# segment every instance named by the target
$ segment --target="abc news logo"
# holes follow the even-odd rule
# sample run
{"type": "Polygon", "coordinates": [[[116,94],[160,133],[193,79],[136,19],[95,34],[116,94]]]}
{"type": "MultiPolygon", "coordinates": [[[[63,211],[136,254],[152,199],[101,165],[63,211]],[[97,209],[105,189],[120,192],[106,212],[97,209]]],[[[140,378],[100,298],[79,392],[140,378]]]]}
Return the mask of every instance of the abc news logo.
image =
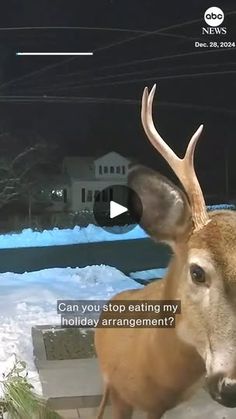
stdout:
{"type": "Polygon", "coordinates": [[[208,26],[207,28],[203,27],[202,28],[202,34],[216,35],[217,34],[226,35],[227,31],[226,27],[218,27],[223,23],[224,19],[224,13],[221,8],[215,7],[210,7],[205,11],[204,15],[204,19],[208,26]]]}

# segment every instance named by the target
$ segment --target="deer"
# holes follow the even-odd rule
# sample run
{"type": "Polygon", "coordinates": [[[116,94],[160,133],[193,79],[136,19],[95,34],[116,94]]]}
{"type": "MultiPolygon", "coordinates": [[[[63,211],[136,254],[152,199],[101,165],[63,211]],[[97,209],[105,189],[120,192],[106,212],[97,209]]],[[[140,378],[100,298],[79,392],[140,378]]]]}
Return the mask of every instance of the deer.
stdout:
{"type": "Polygon", "coordinates": [[[149,92],[146,86],[143,92],[141,110],[141,122],[147,137],[152,145],[166,161],[180,182],[178,186],[151,168],[140,165],[131,168],[128,179],[128,185],[138,194],[143,207],[140,225],[154,241],[166,242],[172,249],[172,254],[165,277],[152,282],[142,288],[122,291],[109,301],[117,301],[181,300],[181,312],[176,318],[175,328],[108,328],[96,327],[95,332],[95,346],[98,360],[104,383],[104,392],[99,409],[97,419],[102,419],[109,398],[111,405],[113,419],[130,419],[135,409],[143,411],[149,419],[159,419],[168,411],[191,397],[198,388],[204,384],[212,399],[227,407],[236,407],[236,212],[226,209],[208,211],[194,167],[194,156],[195,148],[203,129],[203,124],[199,127],[190,140],[183,158],[178,157],[157,131],[153,121],[153,102],[156,85],[149,92]]]}

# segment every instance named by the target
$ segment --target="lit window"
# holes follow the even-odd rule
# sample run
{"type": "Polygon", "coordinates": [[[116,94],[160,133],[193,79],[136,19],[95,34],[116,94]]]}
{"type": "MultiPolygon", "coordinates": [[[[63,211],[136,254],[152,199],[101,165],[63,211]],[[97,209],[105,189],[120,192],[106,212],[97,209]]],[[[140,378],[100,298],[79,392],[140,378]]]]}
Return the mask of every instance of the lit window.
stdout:
{"type": "Polygon", "coordinates": [[[57,201],[64,201],[64,189],[54,189],[52,190],[51,191],[51,196],[52,200],[57,201]]]}

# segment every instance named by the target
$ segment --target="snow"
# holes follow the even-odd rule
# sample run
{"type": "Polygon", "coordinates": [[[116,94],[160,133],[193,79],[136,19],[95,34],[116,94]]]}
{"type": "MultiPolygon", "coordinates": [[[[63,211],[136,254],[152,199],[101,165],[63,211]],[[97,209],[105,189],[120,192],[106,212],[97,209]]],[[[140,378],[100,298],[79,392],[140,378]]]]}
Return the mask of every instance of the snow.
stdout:
{"type": "Polygon", "coordinates": [[[104,300],[108,299],[118,292],[127,289],[137,289],[143,287],[119,271],[115,268],[101,265],[102,266],[91,266],[83,268],[54,268],[25,274],[6,273],[0,274],[0,293],[1,297],[0,304],[0,381],[2,376],[14,363],[14,354],[21,360],[26,361],[30,380],[38,393],[41,394],[42,391],[37,371],[34,364],[31,331],[32,326],[52,324],[53,325],[60,325],[60,317],[57,313],[57,299],[98,300],[104,300]]]}
{"type": "Polygon", "coordinates": [[[86,227],[75,226],[73,229],[61,229],[55,228],[51,230],[38,231],[34,231],[31,229],[25,229],[18,233],[0,235],[0,249],[7,248],[33,247],[65,245],[82,243],[97,242],[121,240],[126,240],[144,238],[148,237],[147,235],[141,227],[137,225],[130,231],[126,231],[128,227],[117,226],[113,227],[114,234],[98,226],[90,224],[86,227]]]}
{"type": "Polygon", "coordinates": [[[222,210],[235,210],[236,208],[234,204],[219,204],[215,205],[207,206],[207,208],[209,211],[222,210]]]}
{"type": "MultiPolygon", "coordinates": [[[[142,288],[142,286],[130,278],[140,278],[144,280],[161,277],[165,274],[166,269],[153,269],[148,271],[132,272],[129,278],[115,268],[101,265],[102,266],[89,266],[85,268],[56,268],[21,274],[9,273],[0,273],[0,293],[1,297],[0,304],[0,379],[12,366],[15,359],[14,354],[21,360],[25,361],[27,365],[29,378],[37,392],[41,394],[42,390],[37,371],[34,364],[31,331],[32,326],[39,325],[60,325],[60,317],[56,311],[58,299],[97,300],[104,300],[108,299],[118,292],[127,289],[142,288]]],[[[114,231],[120,234],[112,234],[100,227],[89,225],[83,229],[77,226],[72,229],[56,229],[40,232],[27,229],[18,234],[8,234],[0,236],[0,248],[34,247],[105,241],[137,239],[147,237],[146,233],[138,226],[126,233],[123,227],[114,227],[114,231]]],[[[209,209],[233,209],[231,205],[211,206],[209,209]]]]}
{"type": "MultiPolygon", "coordinates": [[[[73,244],[95,242],[138,239],[143,238],[147,238],[148,236],[142,228],[138,225],[134,225],[134,228],[130,230],[130,227],[114,226],[112,229],[112,233],[98,226],[90,224],[86,227],[75,226],[73,229],[63,229],[55,228],[51,230],[38,231],[34,231],[31,229],[25,229],[19,233],[15,233],[0,235],[0,249],[7,248],[29,247],[66,245],[73,244]]],[[[218,205],[209,206],[207,210],[228,209],[235,209],[235,205],[222,204],[218,205]]]]}

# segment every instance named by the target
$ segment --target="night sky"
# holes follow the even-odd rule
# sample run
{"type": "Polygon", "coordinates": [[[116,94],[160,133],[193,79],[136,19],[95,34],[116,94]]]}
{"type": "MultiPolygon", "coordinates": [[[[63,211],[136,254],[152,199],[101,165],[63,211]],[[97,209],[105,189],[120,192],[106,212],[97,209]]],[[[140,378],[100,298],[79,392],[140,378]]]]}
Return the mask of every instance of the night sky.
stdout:
{"type": "Polygon", "coordinates": [[[225,160],[227,156],[229,170],[230,196],[236,197],[236,108],[235,103],[236,77],[236,48],[194,48],[194,42],[236,42],[236,1],[213,2],[197,0],[177,1],[137,0],[31,1],[1,1],[0,28],[0,94],[1,130],[5,129],[22,137],[25,133],[33,138],[39,136],[59,146],[60,155],[99,155],[112,150],[134,157],[142,163],[152,166],[166,174],[171,172],[146,139],[140,120],[140,101],[143,88],[157,83],[154,118],[161,134],[177,153],[182,155],[189,139],[200,123],[204,123],[204,131],[196,152],[196,166],[204,189],[208,192],[223,191],[225,182],[225,160]],[[227,36],[201,35],[202,26],[207,26],[203,18],[205,10],[211,6],[221,7],[226,15],[222,26],[227,28],[227,36]],[[33,52],[69,52],[94,51],[93,57],[16,57],[16,51],[33,52]]]}

